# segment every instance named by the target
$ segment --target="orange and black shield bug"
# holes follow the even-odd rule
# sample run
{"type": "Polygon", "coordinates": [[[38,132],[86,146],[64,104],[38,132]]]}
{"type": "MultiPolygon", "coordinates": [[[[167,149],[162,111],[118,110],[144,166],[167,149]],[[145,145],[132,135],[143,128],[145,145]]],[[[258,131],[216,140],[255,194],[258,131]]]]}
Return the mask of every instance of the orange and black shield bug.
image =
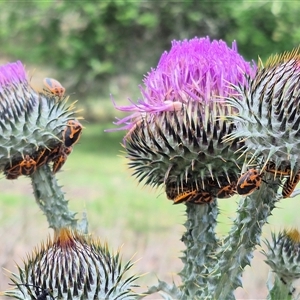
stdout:
{"type": "Polygon", "coordinates": [[[38,167],[44,165],[48,161],[50,153],[51,152],[50,149],[43,147],[42,147],[37,150],[37,151],[33,156],[36,163],[36,167],[38,167]]]}
{"type": "Polygon", "coordinates": [[[235,194],[236,192],[236,184],[235,182],[231,182],[233,183],[227,185],[220,188],[216,195],[216,197],[222,199],[229,198],[235,194]]]}
{"type": "Polygon", "coordinates": [[[78,121],[74,120],[69,120],[67,123],[67,125],[63,133],[63,137],[64,145],[67,147],[69,147],[76,143],[79,139],[82,132],[82,126],[78,121]]]}
{"type": "Polygon", "coordinates": [[[214,199],[213,195],[207,191],[201,190],[196,190],[196,194],[190,199],[186,202],[197,204],[204,204],[211,203],[214,199]]]}
{"type": "Polygon", "coordinates": [[[291,195],[295,189],[300,180],[300,173],[297,173],[294,178],[289,177],[286,181],[283,186],[282,192],[282,196],[283,198],[287,198],[291,196],[291,195]]]}
{"type": "Polygon", "coordinates": [[[53,173],[55,173],[59,171],[66,161],[67,160],[67,156],[71,153],[72,149],[72,147],[61,147],[60,150],[59,154],[53,159],[53,165],[52,169],[53,173]]]}
{"type": "Polygon", "coordinates": [[[249,170],[243,174],[241,176],[238,180],[236,187],[236,190],[239,195],[247,196],[254,192],[254,191],[260,187],[262,180],[262,174],[260,174],[258,170],[254,169],[249,170]]]}
{"type": "Polygon", "coordinates": [[[44,78],[43,82],[48,91],[52,94],[61,98],[64,94],[65,92],[65,88],[56,80],[52,78],[44,78]]]}
{"type": "Polygon", "coordinates": [[[11,167],[9,163],[4,169],[4,173],[7,179],[16,179],[21,175],[29,175],[33,174],[36,170],[36,164],[35,160],[30,157],[29,155],[24,155],[26,156],[22,159],[15,162],[14,162],[12,166],[11,167]]]}
{"type": "Polygon", "coordinates": [[[6,179],[11,179],[9,180],[17,179],[21,174],[22,176],[20,162],[19,160],[18,162],[13,164],[14,165],[10,165],[10,163],[7,164],[4,169],[4,174],[6,177],[6,179]]]}
{"type": "Polygon", "coordinates": [[[178,204],[184,202],[188,202],[196,195],[197,191],[195,190],[190,190],[192,191],[187,191],[179,193],[173,200],[174,200],[174,204],[178,204]]]}
{"type": "Polygon", "coordinates": [[[20,164],[21,170],[22,175],[30,175],[34,173],[36,169],[36,164],[35,160],[30,157],[29,155],[25,155],[24,159],[23,160],[20,164]]]}
{"type": "Polygon", "coordinates": [[[277,177],[288,176],[291,174],[291,169],[289,165],[285,166],[280,166],[277,168],[274,162],[269,161],[266,166],[265,169],[265,171],[273,174],[277,177]]]}

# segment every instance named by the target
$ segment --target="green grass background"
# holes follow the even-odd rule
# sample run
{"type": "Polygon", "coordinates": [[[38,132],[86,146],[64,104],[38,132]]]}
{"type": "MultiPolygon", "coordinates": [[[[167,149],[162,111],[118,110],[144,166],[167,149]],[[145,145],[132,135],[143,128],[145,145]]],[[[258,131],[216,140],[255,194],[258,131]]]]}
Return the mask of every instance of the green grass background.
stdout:
{"type": "MultiPolygon", "coordinates": [[[[164,280],[180,282],[176,274],[182,267],[179,257],[184,248],[180,240],[181,236],[184,231],[185,211],[185,205],[174,205],[166,198],[163,189],[154,190],[139,184],[131,175],[121,144],[124,131],[104,132],[106,128],[114,128],[113,123],[101,124],[90,124],[83,121],[85,127],[79,143],[75,145],[73,151],[62,170],[57,176],[59,184],[62,185],[72,211],[78,212],[78,218],[85,211],[88,216],[90,233],[108,243],[110,248],[116,251],[120,246],[124,261],[132,258],[137,261],[132,271],[144,275],[139,282],[143,286],[157,282],[157,277],[164,280]]],[[[29,178],[23,177],[13,181],[5,180],[3,174],[0,183],[1,194],[0,203],[0,261],[2,268],[16,271],[15,263],[22,265],[22,259],[52,233],[47,224],[45,216],[39,211],[33,196],[29,178]]],[[[252,267],[248,268],[244,276],[244,290],[240,289],[237,293],[239,299],[260,299],[266,296],[265,284],[268,268],[263,262],[264,258],[257,249],[252,267]]],[[[269,220],[269,224],[264,227],[263,236],[268,237],[271,231],[299,226],[299,198],[281,200],[269,220]]],[[[229,230],[237,206],[238,196],[219,201],[220,212],[217,230],[221,236],[229,230]]],[[[8,287],[7,271],[3,270],[0,276],[0,291],[8,287]]],[[[148,298],[157,300],[157,296],[148,298]]]]}

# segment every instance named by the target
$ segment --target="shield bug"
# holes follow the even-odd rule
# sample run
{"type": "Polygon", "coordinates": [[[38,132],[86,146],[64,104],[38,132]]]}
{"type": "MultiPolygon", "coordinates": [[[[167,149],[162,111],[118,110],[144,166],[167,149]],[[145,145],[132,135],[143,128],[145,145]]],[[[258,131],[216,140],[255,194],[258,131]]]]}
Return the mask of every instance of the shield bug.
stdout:
{"type": "Polygon", "coordinates": [[[236,184],[235,182],[231,182],[233,183],[227,185],[220,188],[216,195],[217,198],[223,199],[228,198],[232,196],[236,193],[236,184]]]}
{"type": "Polygon", "coordinates": [[[52,78],[44,78],[43,82],[45,86],[47,89],[47,91],[54,95],[59,97],[59,98],[63,97],[65,92],[65,88],[56,80],[52,78]]]}
{"type": "Polygon", "coordinates": [[[274,174],[274,176],[282,177],[283,176],[289,176],[291,174],[291,170],[290,165],[283,166],[281,165],[278,167],[275,166],[277,165],[273,162],[269,161],[266,166],[265,171],[270,173],[274,174]]]}
{"type": "Polygon", "coordinates": [[[24,159],[23,160],[20,164],[21,170],[21,174],[24,175],[30,175],[34,173],[36,169],[36,164],[35,160],[30,157],[29,155],[25,155],[24,159]]]}
{"type": "Polygon", "coordinates": [[[286,181],[283,186],[282,192],[282,196],[283,198],[287,198],[291,196],[291,195],[295,189],[300,180],[300,173],[297,173],[294,178],[289,177],[286,181]]]}
{"type": "Polygon", "coordinates": [[[79,139],[82,132],[82,126],[78,121],[74,120],[69,120],[67,123],[67,125],[63,133],[63,140],[66,147],[69,147],[76,143],[79,139]]]}
{"type": "Polygon", "coordinates": [[[60,152],[53,160],[53,170],[52,168],[53,173],[55,173],[59,171],[66,161],[67,160],[67,156],[71,153],[72,149],[72,147],[61,147],[60,152]]]}
{"type": "Polygon", "coordinates": [[[17,161],[11,166],[9,164],[5,167],[4,171],[4,175],[5,173],[7,179],[16,179],[21,175],[30,175],[34,173],[36,169],[36,164],[35,160],[28,155],[24,155],[26,156],[22,159],[17,161]]]}
{"type": "Polygon", "coordinates": [[[236,188],[238,194],[241,195],[245,196],[249,195],[254,192],[254,191],[260,187],[262,180],[262,175],[258,170],[254,169],[249,169],[248,171],[241,175],[241,176],[238,180],[236,188]]]}

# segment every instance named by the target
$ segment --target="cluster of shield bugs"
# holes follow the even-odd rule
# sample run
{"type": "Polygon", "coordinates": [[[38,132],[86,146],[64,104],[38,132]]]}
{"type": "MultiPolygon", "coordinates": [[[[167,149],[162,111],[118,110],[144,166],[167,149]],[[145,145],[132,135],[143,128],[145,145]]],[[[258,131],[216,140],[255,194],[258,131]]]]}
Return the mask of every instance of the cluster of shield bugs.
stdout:
{"type": "Polygon", "coordinates": [[[222,176],[218,180],[210,178],[203,181],[203,188],[198,187],[187,184],[183,184],[182,186],[178,186],[175,182],[166,184],[166,192],[168,199],[173,200],[174,204],[184,203],[203,204],[210,203],[216,198],[228,198],[232,196],[236,193],[235,188],[235,182],[234,177],[230,178],[230,183],[226,178],[222,176]]]}
{"type": "Polygon", "coordinates": [[[52,78],[44,78],[43,82],[45,87],[46,87],[46,91],[53,95],[58,97],[61,98],[63,97],[65,92],[65,88],[56,80],[52,78]]]}
{"type": "Polygon", "coordinates": [[[63,132],[63,142],[58,144],[51,148],[41,147],[36,151],[32,155],[26,154],[22,157],[18,159],[14,159],[4,167],[4,173],[7,179],[17,179],[21,175],[25,175],[30,176],[35,172],[37,168],[47,163],[53,163],[52,168],[53,174],[59,171],[66,161],[68,156],[72,151],[72,146],[79,140],[82,130],[82,125],[78,121],[74,120],[69,120],[63,132]]]}
{"type": "Polygon", "coordinates": [[[259,188],[263,180],[263,176],[266,171],[281,179],[286,178],[285,182],[282,189],[282,198],[287,198],[291,196],[297,185],[300,181],[300,171],[295,176],[291,176],[291,169],[289,165],[281,166],[277,168],[276,167],[275,163],[269,161],[264,170],[264,172],[260,172],[259,170],[255,169],[249,169],[246,173],[242,174],[237,183],[236,190],[238,194],[245,196],[249,195],[259,188]]]}

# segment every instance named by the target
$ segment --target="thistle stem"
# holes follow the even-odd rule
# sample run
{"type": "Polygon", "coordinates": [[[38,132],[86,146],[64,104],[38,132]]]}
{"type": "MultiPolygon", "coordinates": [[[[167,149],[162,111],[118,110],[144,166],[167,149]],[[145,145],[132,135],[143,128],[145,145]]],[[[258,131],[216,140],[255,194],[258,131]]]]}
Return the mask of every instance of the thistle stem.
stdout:
{"type": "Polygon", "coordinates": [[[185,223],[186,231],[183,235],[182,240],[187,248],[184,252],[184,256],[181,258],[184,264],[184,269],[178,274],[181,276],[183,285],[182,284],[183,299],[195,299],[195,297],[199,297],[201,292],[201,287],[207,287],[208,276],[210,272],[209,266],[213,265],[216,263],[214,255],[217,245],[217,239],[215,233],[215,229],[217,222],[218,209],[216,199],[209,204],[205,205],[186,204],[187,221],[185,223]]]}
{"type": "Polygon", "coordinates": [[[31,179],[35,198],[37,203],[46,216],[49,224],[49,227],[55,230],[65,227],[68,227],[73,229],[77,229],[77,220],[75,217],[76,213],[69,211],[68,206],[68,201],[64,199],[64,194],[62,191],[60,186],[58,186],[57,181],[50,168],[48,165],[44,165],[36,169],[36,171],[31,175],[31,179]]]}
{"type": "Polygon", "coordinates": [[[276,195],[279,185],[279,180],[267,179],[267,183],[263,183],[260,190],[240,200],[236,218],[232,227],[228,235],[218,250],[218,263],[215,267],[212,278],[211,285],[208,291],[209,295],[213,295],[213,299],[235,299],[234,294],[234,290],[238,287],[242,285],[241,281],[241,277],[245,267],[250,264],[255,246],[260,244],[260,240],[263,225],[267,222],[267,218],[271,215],[271,211],[273,210],[278,199],[276,195]]]}
{"type": "Polygon", "coordinates": [[[269,289],[269,293],[267,299],[268,300],[282,300],[280,299],[292,300],[293,298],[293,293],[292,293],[294,289],[292,283],[292,282],[287,283],[285,284],[275,273],[275,279],[273,285],[271,289],[269,289]]]}

